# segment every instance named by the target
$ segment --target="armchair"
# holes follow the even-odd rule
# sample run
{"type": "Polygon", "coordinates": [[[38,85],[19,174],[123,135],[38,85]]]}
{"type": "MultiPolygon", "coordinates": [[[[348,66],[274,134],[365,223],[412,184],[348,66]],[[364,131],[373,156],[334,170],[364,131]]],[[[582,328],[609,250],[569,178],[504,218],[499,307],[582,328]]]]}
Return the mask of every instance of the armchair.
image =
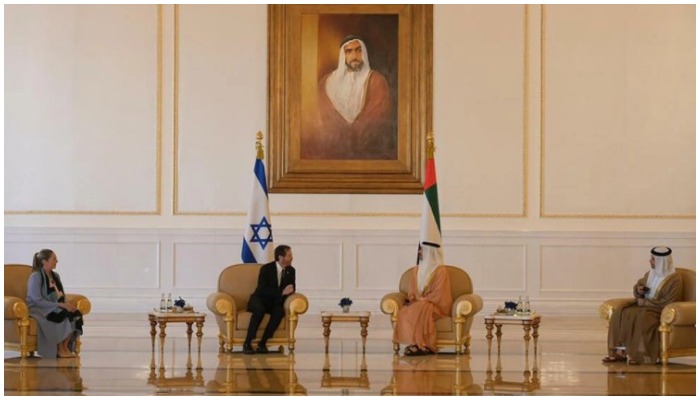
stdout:
{"type": "MultiPolygon", "coordinates": [[[[695,356],[696,352],[695,335],[696,331],[695,286],[695,271],[682,268],[675,268],[681,276],[683,283],[683,301],[671,303],[664,307],[661,314],[659,330],[661,338],[661,360],[663,365],[667,365],[668,359],[672,357],[695,356]]],[[[631,298],[616,298],[605,301],[599,308],[599,315],[609,323],[613,311],[635,300],[631,298]]]]}
{"type": "MultiPolygon", "coordinates": [[[[451,316],[441,318],[436,321],[437,337],[437,345],[453,345],[457,354],[464,352],[469,353],[469,347],[471,338],[470,331],[474,315],[482,309],[483,302],[480,296],[473,293],[472,283],[468,274],[460,268],[452,266],[446,266],[449,277],[453,302],[451,316]]],[[[392,292],[383,297],[380,304],[382,312],[391,316],[392,328],[397,321],[399,310],[403,306],[408,295],[409,285],[412,269],[408,269],[401,277],[399,285],[399,292],[392,292]]],[[[399,343],[394,342],[393,346],[395,355],[399,353],[399,343]]]]}
{"type": "MultiPolygon", "coordinates": [[[[219,352],[232,351],[234,345],[243,345],[252,313],[247,311],[247,305],[250,295],[254,292],[257,285],[258,275],[262,264],[236,264],[225,268],[220,274],[216,293],[209,295],[207,299],[207,305],[210,311],[214,314],[220,331],[218,335],[219,341],[219,352]]],[[[287,297],[284,304],[285,316],[272,337],[268,340],[268,344],[287,345],[291,353],[295,350],[295,331],[299,315],[304,314],[308,308],[308,300],[304,295],[297,292],[287,297]]],[[[266,314],[259,328],[257,337],[260,337],[269,320],[269,315],[266,314]]]]}
{"type": "MultiPolygon", "coordinates": [[[[29,316],[29,311],[26,301],[28,279],[32,272],[32,267],[28,265],[14,264],[6,264],[4,268],[4,295],[5,301],[4,306],[5,348],[20,352],[22,359],[32,355],[37,349],[37,325],[36,320],[29,316]]],[[[65,294],[66,302],[75,305],[84,317],[91,311],[91,303],[86,297],[78,294],[65,294]]],[[[80,337],[77,338],[75,350],[77,355],[80,351],[80,337]]]]}

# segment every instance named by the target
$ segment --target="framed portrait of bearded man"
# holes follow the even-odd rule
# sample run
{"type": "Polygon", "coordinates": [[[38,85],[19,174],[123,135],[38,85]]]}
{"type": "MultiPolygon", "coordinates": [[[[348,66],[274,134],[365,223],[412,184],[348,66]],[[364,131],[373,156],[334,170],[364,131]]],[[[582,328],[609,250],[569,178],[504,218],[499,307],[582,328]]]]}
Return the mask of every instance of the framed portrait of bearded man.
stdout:
{"type": "Polygon", "coordinates": [[[268,85],[269,191],[281,193],[421,193],[424,139],[432,127],[432,5],[268,5],[268,85]]]}

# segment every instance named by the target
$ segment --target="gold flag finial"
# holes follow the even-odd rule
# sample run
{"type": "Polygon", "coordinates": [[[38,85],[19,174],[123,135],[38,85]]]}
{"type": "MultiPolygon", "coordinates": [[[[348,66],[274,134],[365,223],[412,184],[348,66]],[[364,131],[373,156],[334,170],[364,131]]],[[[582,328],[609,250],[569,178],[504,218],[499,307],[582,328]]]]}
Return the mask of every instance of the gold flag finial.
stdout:
{"type": "Polygon", "coordinates": [[[264,148],[262,143],[263,137],[263,135],[261,131],[256,132],[256,144],[255,144],[257,152],[257,159],[263,160],[264,158],[264,148]]]}
{"type": "Polygon", "coordinates": [[[434,158],[435,147],[434,140],[434,135],[432,132],[428,132],[426,139],[426,155],[428,159],[430,159],[434,158]]]}

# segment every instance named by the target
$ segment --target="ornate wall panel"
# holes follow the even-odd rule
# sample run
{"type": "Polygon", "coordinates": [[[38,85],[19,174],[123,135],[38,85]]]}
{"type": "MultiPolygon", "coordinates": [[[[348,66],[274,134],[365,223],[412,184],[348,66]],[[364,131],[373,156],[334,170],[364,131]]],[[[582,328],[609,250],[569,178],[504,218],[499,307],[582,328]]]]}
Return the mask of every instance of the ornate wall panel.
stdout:
{"type": "Polygon", "coordinates": [[[5,43],[5,76],[5,185],[5,214],[96,214],[143,215],[160,213],[160,166],[162,63],[162,5],[114,6],[62,5],[28,6],[6,6],[5,43]]]}
{"type": "Polygon", "coordinates": [[[542,178],[540,215],[547,217],[629,218],[695,218],[695,92],[694,84],[695,68],[695,7],[691,5],[611,5],[601,6],[547,5],[542,9],[541,160],[542,178]]]}
{"type": "Polygon", "coordinates": [[[175,5],[174,142],[174,177],[173,210],[176,215],[239,215],[247,211],[255,153],[255,132],[265,128],[266,76],[266,10],[265,6],[175,5]],[[257,25],[251,26],[239,21],[259,21],[257,25]]]}
{"type": "Polygon", "coordinates": [[[446,215],[465,217],[524,217],[527,211],[527,169],[529,56],[528,29],[528,5],[503,5],[495,6],[473,5],[463,6],[449,5],[435,8],[435,120],[434,125],[437,149],[436,158],[442,210],[446,215]],[[450,41],[452,46],[443,46],[450,41]]]}

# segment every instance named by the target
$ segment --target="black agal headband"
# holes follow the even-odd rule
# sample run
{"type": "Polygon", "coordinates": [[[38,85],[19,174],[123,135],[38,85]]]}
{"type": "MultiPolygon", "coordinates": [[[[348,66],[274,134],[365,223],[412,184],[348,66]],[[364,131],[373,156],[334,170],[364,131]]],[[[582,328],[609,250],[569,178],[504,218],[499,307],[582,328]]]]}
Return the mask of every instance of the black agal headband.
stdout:
{"type": "Polygon", "coordinates": [[[651,249],[651,254],[657,256],[666,256],[671,255],[672,251],[671,248],[663,246],[659,246],[651,249]]]}
{"type": "Polygon", "coordinates": [[[361,37],[354,35],[347,35],[342,41],[340,45],[340,47],[351,41],[356,40],[364,41],[361,37]]]}

